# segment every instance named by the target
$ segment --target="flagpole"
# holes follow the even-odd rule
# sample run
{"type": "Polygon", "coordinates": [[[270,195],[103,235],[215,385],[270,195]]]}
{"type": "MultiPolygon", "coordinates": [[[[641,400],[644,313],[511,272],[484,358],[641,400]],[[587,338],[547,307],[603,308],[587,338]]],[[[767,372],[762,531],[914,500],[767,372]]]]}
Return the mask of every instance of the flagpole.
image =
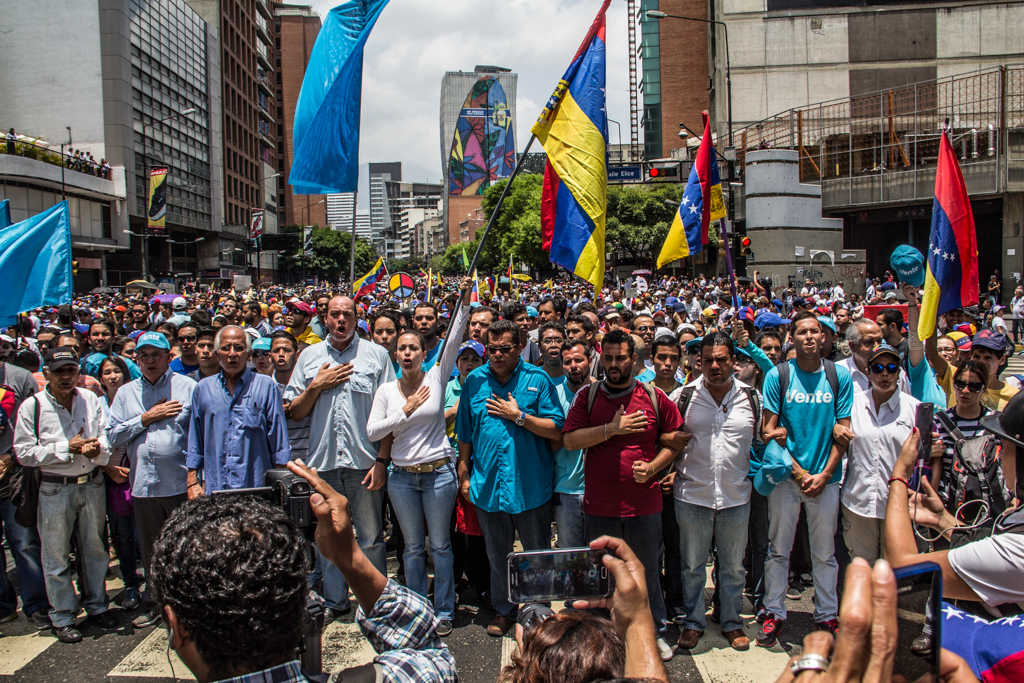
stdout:
{"type": "MultiPolygon", "coordinates": [[[[520,173],[532,144],[536,139],[536,135],[531,135],[514,169],[502,191],[488,222],[480,238],[472,260],[466,273],[474,272],[485,241],[498,216],[515,178],[520,173]]],[[[461,294],[457,299],[450,318],[450,325],[454,324],[462,304],[461,294]]],[[[443,344],[448,341],[448,335],[442,339],[442,348],[437,355],[436,365],[440,364],[443,351],[443,344]]],[[[461,343],[460,339],[455,343],[461,343]]]]}

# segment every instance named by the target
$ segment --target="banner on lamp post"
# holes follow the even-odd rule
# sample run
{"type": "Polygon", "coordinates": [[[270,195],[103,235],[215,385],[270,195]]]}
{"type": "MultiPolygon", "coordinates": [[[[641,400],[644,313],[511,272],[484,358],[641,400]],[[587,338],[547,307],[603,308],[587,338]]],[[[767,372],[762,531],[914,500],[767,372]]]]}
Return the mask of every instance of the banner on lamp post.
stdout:
{"type": "Polygon", "coordinates": [[[264,224],[264,209],[252,209],[250,219],[250,239],[256,242],[262,236],[264,224]]]}
{"type": "Polygon", "coordinates": [[[147,229],[152,234],[166,234],[166,179],[168,172],[167,167],[156,167],[149,170],[149,190],[147,208],[147,229]]]}

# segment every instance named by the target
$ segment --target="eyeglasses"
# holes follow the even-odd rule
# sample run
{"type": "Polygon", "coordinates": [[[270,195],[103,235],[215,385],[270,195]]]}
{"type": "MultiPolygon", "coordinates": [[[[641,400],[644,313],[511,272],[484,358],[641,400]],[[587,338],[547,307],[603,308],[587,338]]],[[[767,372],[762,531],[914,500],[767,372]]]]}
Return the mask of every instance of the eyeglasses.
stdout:
{"type": "Polygon", "coordinates": [[[188,335],[182,336],[180,335],[177,337],[178,341],[191,343],[196,341],[198,335],[188,335]]]}
{"type": "Polygon", "coordinates": [[[899,365],[894,363],[890,363],[888,364],[872,364],[870,367],[871,372],[875,374],[880,374],[884,372],[887,372],[891,374],[896,374],[899,370],[899,365]]]}
{"type": "Polygon", "coordinates": [[[494,354],[499,353],[503,355],[510,354],[516,347],[509,345],[498,346],[494,346],[488,345],[486,348],[489,354],[494,354]]]}
{"type": "Polygon", "coordinates": [[[542,343],[549,344],[562,344],[565,340],[562,338],[556,338],[550,337],[542,339],[542,343]]]}
{"type": "Polygon", "coordinates": [[[635,328],[635,331],[640,332],[652,331],[657,330],[655,326],[643,325],[635,328]]]}
{"type": "Polygon", "coordinates": [[[265,351],[253,351],[251,356],[255,359],[260,358],[264,358],[269,357],[269,352],[265,351]]]}
{"type": "Polygon", "coordinates": [[[954,380],[953,385],[956,390],[960,391],[967,389],[972,393],[977,393],[982,391],[985,385],[980,382],[969,382],[962,380],[954,380]]]}

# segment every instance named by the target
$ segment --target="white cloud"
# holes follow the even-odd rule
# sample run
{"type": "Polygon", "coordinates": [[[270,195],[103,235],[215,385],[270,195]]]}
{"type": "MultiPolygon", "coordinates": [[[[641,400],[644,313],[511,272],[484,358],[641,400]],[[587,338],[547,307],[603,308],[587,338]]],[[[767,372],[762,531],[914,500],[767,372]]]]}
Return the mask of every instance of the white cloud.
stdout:
{"type": "MultiPolygon", "coordinates": [[[[402,161],[405,179],[438,182],[442,175],[439,120],[441,79],[446,71],[470,70],[478,64],[500,65],[518,73],[516,140],[520,151],[528,138],[530,128],[572,58],[602,3],[598,0],[392,0],[383,11],[367,43],[364,58],[360,162],[402,161]]],[[[622,123],[624,139],[629,139],[629,118],[626,5],[618,0],[609,7],[607,18],[607,92],[609,117],[622,123]]],[[[338,2],[314,2],[314,7],[323,17],[338,2]]],[[[610,123],[610,142],[618,143],[618,128],[610,123]]]]}

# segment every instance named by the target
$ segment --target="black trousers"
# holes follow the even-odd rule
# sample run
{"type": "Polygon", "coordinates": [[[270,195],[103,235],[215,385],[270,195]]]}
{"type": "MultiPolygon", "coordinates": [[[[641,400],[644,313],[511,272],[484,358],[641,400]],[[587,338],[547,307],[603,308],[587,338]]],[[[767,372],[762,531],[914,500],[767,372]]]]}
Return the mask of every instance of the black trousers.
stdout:
{"type": "Polygon", "coordinates": [[[187,493],[166,497],[137,497],[132,500],[133,504],[136,528],[145,572],[146,584],[143,594],[143,601],[148,607],[154,604],[148,582],[150,571],[154,545],[159,536],[165,522],[176,508],[187,501],[187,493]]]}

